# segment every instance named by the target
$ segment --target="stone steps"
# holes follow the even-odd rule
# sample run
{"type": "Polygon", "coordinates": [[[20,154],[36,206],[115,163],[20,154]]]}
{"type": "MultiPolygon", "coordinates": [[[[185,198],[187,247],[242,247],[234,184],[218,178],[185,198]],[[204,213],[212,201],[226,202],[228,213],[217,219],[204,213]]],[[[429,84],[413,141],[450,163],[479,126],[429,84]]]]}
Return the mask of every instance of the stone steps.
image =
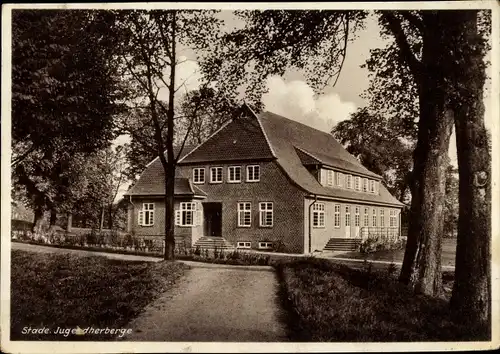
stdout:
{"type": "Polygon", "coordinates": [[[210,249],[212,250],[216,248],[219,249],[234,249],[234,246],[229,242],[223,238],[221,237],[213,237],[203,236],[195,243],[193,247],[196,248],[198,247],[202,249],[210,249]]]}
{"type": "Polygon", "coordinates": [[[328,242],[324,248],[325,251],[358,251],[361,241],[360,239],[346,238],[331,238],[328,242]]]}

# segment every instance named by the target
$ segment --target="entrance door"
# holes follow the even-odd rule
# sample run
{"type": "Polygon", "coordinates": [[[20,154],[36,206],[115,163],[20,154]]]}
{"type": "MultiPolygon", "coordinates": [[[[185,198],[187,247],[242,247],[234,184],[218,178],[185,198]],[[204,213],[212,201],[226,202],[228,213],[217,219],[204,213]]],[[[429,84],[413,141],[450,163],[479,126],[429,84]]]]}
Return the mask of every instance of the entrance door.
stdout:
{"type": "Polygon", "coordinates": [[[222,203],[203,203],[204,219],[204,236],[221,237],[222,235],[222,203]]]}
{"type": "Polygon", "coordinates": [[[345,209],[345,236],[346,238],[350,238],[351,236],[351,219],[350,206],[346,206],[345,209]]]}

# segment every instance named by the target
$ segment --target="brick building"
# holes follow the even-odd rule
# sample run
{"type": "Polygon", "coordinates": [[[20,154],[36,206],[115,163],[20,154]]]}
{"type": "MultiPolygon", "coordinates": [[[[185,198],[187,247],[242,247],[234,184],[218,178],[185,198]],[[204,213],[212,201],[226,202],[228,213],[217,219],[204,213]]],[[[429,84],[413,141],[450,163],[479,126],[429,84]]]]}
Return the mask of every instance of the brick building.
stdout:
{"type": "MultiPolygon", "coordinates": [[[[227,123],[203,143],[185,151],[176,171],[175,192],[175,240],[191,246],[211,244],[228,245],[243,249],[273,250],[291,253],[307,253],[331,247],[343,242],[356,242],[373,233],[394,237],[400,236],[400,212],[403,205],[387,191],[380,176],[366,169],[335,140],[333,136],[292,120],[267,112],[257,115],[245,104],[238,116],[227,123]]],[[[155,159],[146,168],[137,182],[125,195],[130,200],[128,230],[137,237],[156,238],[164,236],[164,173],[159,159],[155,159]]]]}

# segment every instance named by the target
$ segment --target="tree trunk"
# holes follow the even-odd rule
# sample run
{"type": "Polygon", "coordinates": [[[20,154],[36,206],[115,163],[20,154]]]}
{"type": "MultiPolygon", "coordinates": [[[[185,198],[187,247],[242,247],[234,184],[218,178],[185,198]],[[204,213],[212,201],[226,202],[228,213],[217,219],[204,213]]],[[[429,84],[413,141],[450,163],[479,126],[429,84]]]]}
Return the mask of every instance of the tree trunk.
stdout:
{"type": "Polygon", "coordinates": [[[72,226],[72,214],[70,213],[68,213],[67,218],[67,225],[66,230],[67,232],[71,232],[72,226]]]}
{"type": "Polygon", "coordinates": [[[103,228],[104,222],[104,216],[105,210],[104,205],[102,205],[101,210],[100,221],[99,226],[99,230],[101,233],[103,228]]]}
{"type": "Polygon", "coordinates": [[[41,231],[41,225],[43,220],[44,212],[44,211],[42,207],[35,207],[34,214],[34,221],[32,227],[32,233],[37,234],[41,231]]]}
{"type": "Polygon", "coordinates": [[[453,312],[459,315],[461,321],[470,321],[475,324],[485,324],[489,326],[491,309],[491,250],[491,167],[488,138],[484,123],[484,115],[483,92],[485,80],[485,67],[483,62],[484,48],[477,27],[477,11],[462,11],[457,25],[462,27],[462,36],[457,38],[462,51],[462,61],[456,76],[462,89],[455,103],[455,119],[456,137],[459,172],[459,216],[455,274],[455,279],[451,301],[453,312]]]}
{"type": "Polygon", "coordinates": [[[172,163],[168,163],[167,171],[166,169],[165,174],[165,186],[166,190],[165,199],[165,247],[164,260],[172,260],[176,257],[174,252],[175,248],[174,219],[175,221],[174,199],[175,167],[172,163]]]}
{"type": "Polygon", "coordinates": [[[419,98],[420,114],[417,145],[414,154],[414,162],[412,188],[412,201],[409,218],[408,238],[400,277],[401,281],[411,286],[415,292],[434,296],[440,294],[442,289],[441,266],[442,238],[444,222],[444,204],[446,180],[446,170],[448,163],[448,149],[453,123],[453,117],[452,112],[446,108],[446,93],[442,82],[440,65],[446,65],[442,59],[441,46],[437,21],[430,20],[423,38],[422,63],[424,68],[419,85],[419,98]]]}
{"type": "Polygon", "coordinates": [[[114,216],[113,213],[113,204],[109,204],[108,209],[108,228],[111,230],[113,227],[114,216]]]}
{"type": "Polygon", "coordinates": [[[56,226],[57,218],[57,213],[55,209],[51,209],[50,212],[50,218],[49,227],[52,228],[55,226],[56,226]]]}

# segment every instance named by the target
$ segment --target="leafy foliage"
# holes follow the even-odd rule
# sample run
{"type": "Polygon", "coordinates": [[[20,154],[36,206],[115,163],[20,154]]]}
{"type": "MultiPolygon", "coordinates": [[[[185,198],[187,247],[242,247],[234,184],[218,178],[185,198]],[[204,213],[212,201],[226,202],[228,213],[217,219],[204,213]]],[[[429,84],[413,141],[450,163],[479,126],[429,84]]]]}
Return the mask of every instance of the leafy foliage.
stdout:
{"type": "Polygon", "coordinates": [[[117,101],[122,93],[116,65],[112,58],[114,49],[119,41],[119,36],[102,36],[103,32],[114,33],[113,13],[104,11],[62,10],[13,10],[12,85],[12,119],[13,181],[16,188],[15,193],[21,193],[25,201],[36,210],[53,209],[65,209],[81,195],[86,183],[81,177],[86,156],[109,144],[113,136],[113,115],[118,109],[117,101]]]}
{"type": "Polygon", "coordinates": [[[366,13],[361,11],[298,10],[235,11],[236,17],[245,22],[244,28],[235,30],[221,38],[220,43],[208,58],[202,63],[202,68],[209,79],[217,82],[217,87],[221,91],[235,92],[240,85],[246,89],[245,96],[254,106],[259,106],[265,80],[270,75],[284,75],[288,69],[296,68],[304,72],[310,84],[319,91],[334,78],[338,77],[345,55],[347,43],[355,38],[355,33],[363,24],[366,13]]]}

